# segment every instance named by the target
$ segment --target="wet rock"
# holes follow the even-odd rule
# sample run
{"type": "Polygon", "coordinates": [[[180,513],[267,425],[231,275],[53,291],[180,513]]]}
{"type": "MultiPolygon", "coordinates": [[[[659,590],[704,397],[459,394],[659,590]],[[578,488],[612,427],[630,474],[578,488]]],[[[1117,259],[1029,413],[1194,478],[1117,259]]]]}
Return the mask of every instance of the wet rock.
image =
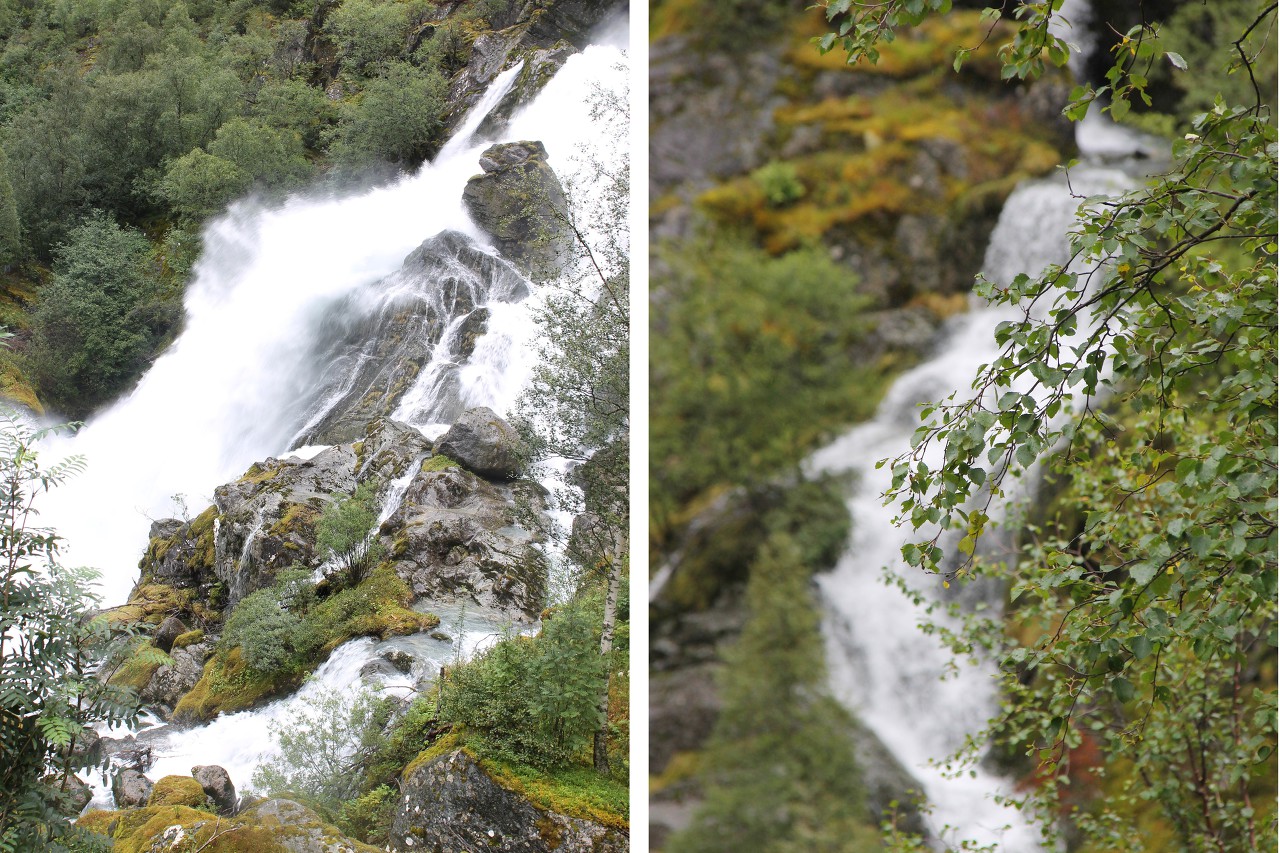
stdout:
{"type": "Polygon", "coordinates": [[[297,439],[298,444],[335,444],[359,441],[373,422],[390,416],[411,390],[429,404],[433,421],[450,422],[463,411],[457,388],[457,374],[467,357],[456,355],[433,360],[439,347],[451,345],[444,337],[455,321],[492,302],[515,302],[529,295],[528,285],[513,265],[480,248],[469,236],[447,230],[427,240],[406,257],[399,271],[371,288],[377,295],[356,294],[337,306],[326,320],[336,328],[315,348],[308,360],[324,369],[316,378],[315,398],[329,400],[328,409],[297,439]],[[376,297],[380,306],[372,314],[361,302],[376,297]]]}
{"type": "Polygon", "coordinates": [[[534,536],[518,525],[514,486],[492,483],[458,467],[446,470],[422,472],[408,485],[402,504],[380,528],[384,537],[392,540],[390,551],[397,573],[410,584],[416,596],[444,600],[462,597],[499,610],[533,619],[541,609],[546,580],[546,562],[534,545],[534,536]]]}
{"type": "Polygon", "coordinates": [[[414,770],[403,782],[401,801],[391,828],[391,848],[400,852],[427,850],[485,850],[503,853],[623,853],[630,848],[627,831],[541,809],[519,795],[500,786],[461,750],[433,758],[414,770]]]}
{"type": "Polygon", "coordinates": [[[111,756],[113,765],[123,769],[129,769],[142,773],[149,769],[153,762],[152,747],[147,743],[138,741],[136,737],[130,735],[119,739],[107,738],[102,739],[103,747],[107,754],[111,756]]]}
{"type": "Polygon", "coordinates": [[[461,359],[470,359],[474,351],[478,339],[486,333],[491,312],[488,308],[480,307],[469,314],[459,327],[454,345],[454,350],[461,359]]]}
{"type": "Polygon", "coordinates": [[[381,482],[389,482],[403,475],[413,463],[430,452],[432,443],[414,427],[388,418],[380,418],[370,424],[361,443],[357,449],[358,465],[356,472],[356,480],[362,483],[372,477],[381,482]]]}
{"type": "Polygon", "coordinates": [[[234,786],[226,770],[218,765],[194,766],[191,771],[193,777],[201,786],[204,792],[213,802],[219,814],[226,816],[235,815],[238,799],[234,786]]]}
{"type": "Polygon", "coordinates": [[[487,407],[477,407],[466,411],[436,443],[435,453],[455,460],[469,470],[487,479],[503,481],[520,476],[527,451],[517,432],[509,423],[487,407]]]}
{"type": "Polygon", "coordinates": [[[385,652],[381,655],[382,659],[391,665],[394,669],[403,674],[408,674],[411,670],[415,659],[412,655],[405,651],[400,649],[392,649],[385,652]]]}
{"type": "Polygon", "coordinates": [[[225,584],[230,608],[250,593],[271,584],[279,571],[296,563],[311,565],[316,561],[314,525],[333,494],[351,494],[355,488],[356,455],[350,445],[330,447],[311,459],[270,459],[252,466],[240,480],[217,488],[214,495],[220,518],[215,541],[215,573],[225,584]]]}
{"type": "Polygon", "coordinates": [[[167,654],[172,650],[174,642],[177,638],[188,631],[187,626],[177,616],[168,616],[157,628],[153,643],[156,647],[167,654]]]}
{"type": "Polygon", "coordinates": [[[483,173],[469,179],[463,193],[464,204],[477,225],[491,235],[500,253],[533,279],[546,278],[556,274],[571,248],[571,234],[568,228],[567,202],[560,181],[546,161],[547,153],[541,141],[523,141],[493,145],[479,159],[483,173]]]}
{"type": "Polygon", "coordinates": [[[498,138],[505,129],[510,118],[518,109],[530,103],[576,50],[571,44],[561,41],[548,48],[540,48],[524,53],[524,64],[508,92],[494,107],[477,128],[477,134],[482,138],[498,138]]]}
{"type": "Polygon", "coordinates": [[[151,781],[138,770],[126,767],[118,771],[113,777],[111,789],[117,808],[135,808],[145,806],[151,797],[154,787],[151,781]]]}

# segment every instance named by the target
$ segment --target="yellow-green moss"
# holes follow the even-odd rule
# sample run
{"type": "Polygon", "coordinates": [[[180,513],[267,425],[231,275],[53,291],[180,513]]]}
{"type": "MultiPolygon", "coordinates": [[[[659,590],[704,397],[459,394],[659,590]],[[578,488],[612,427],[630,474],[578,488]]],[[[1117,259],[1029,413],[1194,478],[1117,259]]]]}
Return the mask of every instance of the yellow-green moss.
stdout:
{"type": "Polygon", "coordinates": [[[656,794],[674,786],[688,782],[698,777],[703,768],[705,753],[701,751],[681,751],[676,753],[671,757],[661,773],[657,775],[649,775],[649,790],[651,794],[656,794]]]}
{"type": "Polygon", "coordinates": [[[320,511],[306,504],[295,504],[290,505],[280,519],[270,528],[270,535],[283,538],[301,527],[313,527],[321,515],[320,511]]]}
{"type": "MultiPolygon", "coordinates": [[[[151,848],[167,829],[174,826],[182,827],[189,840],[182,850],[199,850],[203,853],[289,853],[280,841],[281,827],[273,820],[270,826],[255,823],[253,814],[232,818],[219,818],[206,811],[183,806],[149,806],[144,808],[124,811],[90,811],[76,821],[78,826],[111,838],[114,853],[141,853],[151,848]]],[[[327,837],[341,838],[334,828],[322,824],[321,828],[327,837]]],[[[355,848],[363,853],[376,849],[357,843],[355,848]]]]}
{"type": "Polygon", "coordinates": [[[271,480],[278,476],[281,470],[281,466],[269,467],[265,467],[259,463],[254,462],[238,482],[243,483],[261,484],[271,480]]]}
{"type": "Polygon", "coordinates": [[[250,708],[268,698],[293,689],[302,681],[303,673],[275,673],[264,676],[256,673],[248,667],[240,647],[218,652],[206,664],[200,680],[179,702],[174,711],[173,719],[177,722],[204,722],[212,719],[220,713],[231,713],[250,708]]]}
{"type": "Polygon", "coordinates": [[[162,778],[155,783],[147,806],[186,806],[192,808],[200,808],[206,805],[206,795],[201,785],[195,778],[188,776],[169,775],[162,778]]]}
{"type": "Polygon", "coordinates": [[[425,473],[430,472],[442,471],[461,467],[458,462],[444,455],[435,455],[425,460],[421,463],[420,471],[425,473]]]}
{"type": "Polygon", "coordinates": [[[189,610],[192,594],[191,590],[181,590],[165,584],[152,583],[140,586],[133,592],[127,604],[104,611],[104,615],[113,628],[129,624],[144,623],[157,625],[170,615],[189,610]]]}
{"type": "Polygon", "coordinates": [[[180,649],[203,642],[205,632],[201,629],[195,629],[181,634],[174,640],[173,649],[180,649]]]}
{"type": "Polygon", "coordinates": [[[426,764],[434,759],[460,749],[479,765],[497,784],[524,797],[538,808],[624,830],[629,828],[628,786],[622,782],[602,777],[591,767],[584,766],[549,770],[537,769],[492,758],[467,739],[464,732],[456,730],[443,736],[428,748],[419,753],[404,769],[401,778],[407,780],[426,764]]]}
{"type": "Polygon", "coordinates": [[[164,665],[171,664],[173,659],[147,641],[137,644],[129,657],[112,675],[109,680],[109,684],[126,687],[135,691],[140,691],[149,683],[156,670],[164,665]]]}

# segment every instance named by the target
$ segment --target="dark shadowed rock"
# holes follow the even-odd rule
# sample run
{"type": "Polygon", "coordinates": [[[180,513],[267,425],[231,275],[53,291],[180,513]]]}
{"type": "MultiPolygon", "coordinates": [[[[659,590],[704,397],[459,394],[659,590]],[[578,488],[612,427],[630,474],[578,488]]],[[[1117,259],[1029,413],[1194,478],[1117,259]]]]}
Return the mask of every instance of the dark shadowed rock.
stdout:
{"type": "Polygon", "coordinates": [[[544,278],[555,274],[569,251],[572,237],[568,227],[567,201],[558,177],[546,162],[547,153],[541,141],[522,141],[495,145],[486,150],[479,161],[484,173],[469,179],[463,193],[464,204],[475,222],[492,236],[497,247],[503,256],[533,278],[544,278]]]}
{"type": "Polygon", "coordinates": [[[235,814],[238,800],[234,786],[226,770],[218,765],[194,766],[191,772],[196,781],[200,783],[206,795],[210,798],[221,815],[230,816],[235,814]]]}
{"type": "Polygon", "coordinates": [[[168,616],[157,628],[153,643],[156,647],[167,654],[171,651],[175,640],[181,635],[187,632],[188,628],[177,616],[168,616]]]}
{"type": "Polygon", "coordinates": [[[522,472],[525,449],[518,434],[510,424],[487,407],[477,407],[466,411],[436,443],[435,453],[455,460],[469,470],[485,478],[502,481],[516,478],[522,472]]]}
{"type": "Polygon", "coordinates": [[[402,852],[428,850],[483,850],[501,853],[624,853],[630,848],[627,831],[540,809],[519,795],[500,786],[461,750],[440,755],[417,768],[404,780],[400,805],[391,828],[392,849],[402,852]]]}
{"type": "Polygon", "coordinates": [[[131,768],[125,768],[118,771],[113,778],[111,788],[117,808],[138,808],[146,805],[151,796],[154,787],[152,782],[140,772],[131,768]]]}

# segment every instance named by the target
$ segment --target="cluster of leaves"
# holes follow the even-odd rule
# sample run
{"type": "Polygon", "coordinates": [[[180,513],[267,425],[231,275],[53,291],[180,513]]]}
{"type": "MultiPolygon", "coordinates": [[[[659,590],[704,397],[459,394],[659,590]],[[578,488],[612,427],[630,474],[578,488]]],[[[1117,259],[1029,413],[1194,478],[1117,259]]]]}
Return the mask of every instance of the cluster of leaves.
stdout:
{"type": "Polygon", "coordinates": [[[95,763],[81,746],[97,724],[134,724],[137,718],[137,700],[131,691],[95,677],[95,670],[107,651],[111,633],[104,618],[91,618],[96,600],[89,591],[94,575],[86,570],[70,570],[57,565],[58,536],[36,525],[34,503],[39,494],[60,484],[79,467],[75,460],[40,469],[33,446],[43,435],[7,419],[0,428],[0,802],[0,851],[60,850],[86,842],[66,818],[73,811],[68,780],[78,771],[90,769],[95,763]]]}
{"type": "Polygon", "coordinates": [[[600,600],[596,595],[561,605],[544,619],[541,633],[537,637],[515,636],[506,638],[469,661],[452,668],[444,683],[440,711],[441,719],[466,727],[483,751],[507,760],[543,767],[563,766],[579,760],[602,720],[598,704],[599,688],[611,663],[599,654],[600,600]]]}
{"type": "Polygon", "coordinates": [[[151,246],[140,231],[122,226],[98,211],[69,233],[66,243],[56,249],[52,280],[42,289],[42,299],[31,316],[32,336],[25,360],[48,402],[71,416],[85,416],[145,372],[151,354],[171,336],[180,319],[180,304],[174,293],[165,290],[151,263],[151,246]]]}
{"type": "Polygon", "coordinates": [[[365,480],[351,496],[335,495],[322,514],[316,525],[316,548],[326,560],[331,560],[345,571],[350,585],[359,584],[382,558],[382,551],[379,541],[372,534],[380,509],[377,483],[373,480],[365,480]]]}
{"type": "MultiPolygon", "coordinates": [[[[1025,644],[1011,641],[1002,622],[976,619],[951,639],[959,652],[983,647],[1004,662],[1005,703],[989,731],[969,745],[973,756],[989,734],[1004,748],[1024,750],[1038,767],[1030,800],[1052,816],[1082,769],[1072,763],[1084,745],[1101,752],[1097,774],[1115,773],[1120,781],[1073,818],[1073,832],[1106,849],[1144,849],[1147,839],[1132,816],[1151,807],[1184,849],[1253,850],[1275,846],[1274,798],[1263,780],[1274,777],[1276,697],[1271,666],[1276,647],[1276,128],[1256,81],[1247,40],[1275,25],[1276,4],[1254,3],[1240,21],[1228,47],[1249,84],[1244,107],[1216,99],[1173,145],[1173,169],[1126,195],[1085,199],[1069,263],[978,290],[990,300],[1019,308],[1020,317],[996,327],[1000,355],[978,372],[972,399],[926,406],[911,450],[893,462],[892,498],[924,539],[903,547],[906,562],[948,576],[993,573],[1007,580],[1025,644]],[[1047,458],[1083,520],[1037,530],[1023,557],[1004,568],[981,565],[973,556],[1010,479],[1047,458]],[[942,448],[942,462],[927,462],[930,447],[942,448]]],[[[1146,94],[1143,67],[1158,56],[1153,23],[1122,35],[1103,88],[1080,87],[1066,111],[1074,119],[1105,93],[1117,119],[1146,94]]],[[[831,4],[832,19],[844,21],[825,47],[842,38],[853,56],[874,57],[874,39],[946,3],[879,4],[880,18],[867,17],[866,7],[831,4]]],[[[1019,36],[1002,54],[1008,76],[1035,76],[1044,59],[1064,60],[1047,24],[1061,3],[1022,4],[1019,36]]],[[[1174,68],[1186,65],[1181,54],[1169,53],[1174,68]]]]}

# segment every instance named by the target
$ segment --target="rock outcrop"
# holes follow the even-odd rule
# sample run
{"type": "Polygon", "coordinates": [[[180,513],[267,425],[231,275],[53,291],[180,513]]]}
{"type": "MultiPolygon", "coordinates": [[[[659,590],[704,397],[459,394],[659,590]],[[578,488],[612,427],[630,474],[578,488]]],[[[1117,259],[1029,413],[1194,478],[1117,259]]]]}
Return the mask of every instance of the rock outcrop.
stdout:
{"type": "Polygon", "coordinates": [[[458,467],[420,472],[408,486],[401,505],[382,526],[383,536],[391,538],[395,570],[411,587],[415,595],[439,599],[470,598],[480,604],[526,618],[534,618],[541,609],[545,591],[546,567],[543,556],[534,546],[535,536],[520,525],[516,502],[518,486],[492,483],[458,467]]]}
{"type": "Polygon", "coordinates": [[[541,141],[521,141],[490,146],[482,155],[480,162],[483,173],[469,179],[463,193],[464,203],[475,222],[493,237],[498,250],[528,275],[536,279],[554,275],[567,257],[571,245],[566,198],[558,177],[546,162],[547,153],[541,141]]]}
{"type": "Polygon", "coordinates": [[[312,355],[311,362],[325,367],[313,396],[325,409],[312,414],[297,440],[298,444],[337,444],[359,440],[373,420],[390,416],[410,392],[418,402],[414,408],[431,411],[434,421],[449,423],[462,412],[458,370],[469,359],[478,338],[487,330],[488,305],[495,302],[516,302],[529,295],[527,284],[513,265],[480,249],[467,235],[447,230],[427,240],[406,257],[399,272],[338,304],[325,320],[335,325],[335,333],[312,355]],[[363,300],[376,300],[379,309],[371,313],[355,306],[363,300]]]}
{"type": "Polygon", "coordinates": [[[214,499],[220,518],[215,539],[215,574],[226,586],[228,607],[232,607],[249,594],[272,583],[277,572],[296,563],[311,565],[316,560],[314,525],[333,494],[351,494],[355,488],[356,455],[350,445],[332,447],[309,459],[270,459],[255,465],[238,481],[215,488],[214,499]]]}
{"type": "Polygon", "coordinates": [[[516,479],[522,472],[527,451],[515,429],[504,419],[487,407],[476,407],[466,411],[435,444],[435,453],[453,459],[469,470],[487,479],[501,481],[516,479]]]}
{"type": "Polygon", "coordinates": [[[392,824],[391,836],[392,848],[403,853],[424,850],[482,850],[504,853],[621,853],[630,849],[627,831],[541,809],[498,784],[465,752],[458,750],[441,754],[410,770],[403,782],[401,802],[392,824]]]}

